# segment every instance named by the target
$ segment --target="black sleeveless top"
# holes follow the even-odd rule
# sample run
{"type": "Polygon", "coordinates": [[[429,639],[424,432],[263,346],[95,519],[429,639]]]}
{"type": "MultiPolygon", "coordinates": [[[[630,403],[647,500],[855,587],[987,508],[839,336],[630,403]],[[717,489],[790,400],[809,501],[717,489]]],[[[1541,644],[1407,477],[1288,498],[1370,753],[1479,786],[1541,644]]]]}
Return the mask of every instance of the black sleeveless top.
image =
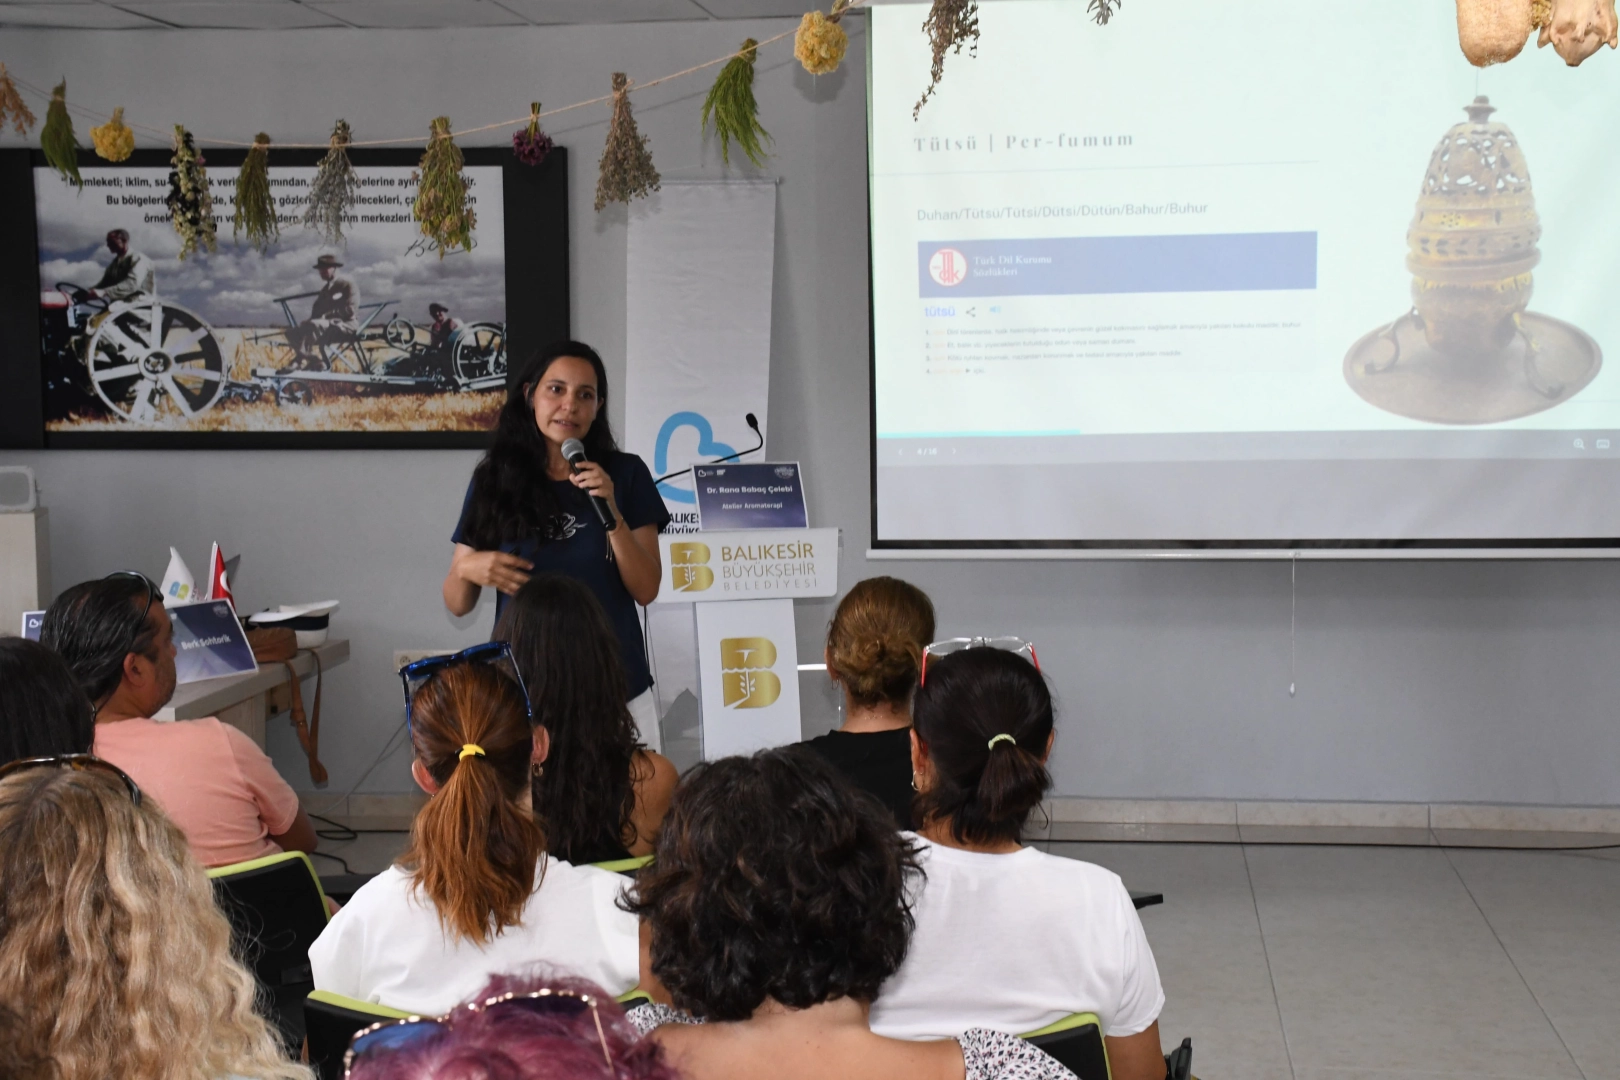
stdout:
{"type": "Polygon", "coordinates": [[[805,743],[853,781],[856,786],[874,795],[891,811],[900,830],[913,829],[911,806],[914,795],[910,751],[910,726],[886,731],[853,733],[836,730],[809,740],[805,743]]]}

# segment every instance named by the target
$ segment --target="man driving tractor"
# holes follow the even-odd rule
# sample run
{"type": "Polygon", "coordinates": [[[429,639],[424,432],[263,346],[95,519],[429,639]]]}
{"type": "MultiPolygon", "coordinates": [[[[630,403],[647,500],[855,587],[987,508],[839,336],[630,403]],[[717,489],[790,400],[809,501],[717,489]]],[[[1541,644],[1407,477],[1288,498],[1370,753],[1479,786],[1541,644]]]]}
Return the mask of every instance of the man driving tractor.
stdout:
{"type": "Polygon", "coordinates": [[[320,370],[328,366],[319,346],[353,339],[358,332],[357,314],[359,302],[358,293],[351,281],[337,276],[336,272],[343,264],[332,254],[319,255],[314,267],[325,284],[312,301],[310,317],[287,332],[288,341],[297,355],[291,368],[306,370],[320,370]]]}
{"type": "Polygon", "coordinates": [[[106,234],[106,244],[113,257],[100,279],[85,294],[86,299],[104,299],[108,301],[132,301],[150,297],[155,289],[155,268],[152,260],[142,253],[131,250],[129,246],[130,235],[127,230],[116,228],[106,234]]]}

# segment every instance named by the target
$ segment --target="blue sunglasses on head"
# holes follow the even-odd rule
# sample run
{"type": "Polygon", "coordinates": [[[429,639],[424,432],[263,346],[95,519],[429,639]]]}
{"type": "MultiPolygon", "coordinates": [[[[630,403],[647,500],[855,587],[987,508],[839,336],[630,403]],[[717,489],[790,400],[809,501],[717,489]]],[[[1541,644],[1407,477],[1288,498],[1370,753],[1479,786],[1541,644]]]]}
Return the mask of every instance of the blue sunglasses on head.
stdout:
{"type": "Polygon", "coordinates": [[[493,641],[475,645],[456,653],[427,657],[408,664],[398,669],[403,685],[408,736],[411,732],[412,700],[417,692],[438,672],[465,663],[481,663],[493,666],[513,679],[522,694],[526,713],[532,725],[534,721],[531,701],[524,681],[518,669],[509,642],[493,641]]]}

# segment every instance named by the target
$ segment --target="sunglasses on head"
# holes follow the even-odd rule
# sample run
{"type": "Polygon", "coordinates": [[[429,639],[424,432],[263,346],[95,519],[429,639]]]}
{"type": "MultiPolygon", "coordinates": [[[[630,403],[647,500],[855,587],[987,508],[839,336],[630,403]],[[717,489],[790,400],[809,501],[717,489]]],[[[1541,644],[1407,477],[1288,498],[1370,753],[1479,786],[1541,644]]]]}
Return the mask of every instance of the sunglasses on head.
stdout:
{"type": "Polygon", "coordinates": [[[408,735],[411,731],[412,701],[415,695],[435,674],[452,667],[468,663],[481,663],[490,665],[506,674],[515,681],[522,695],[526,712],[532,725],[534,719],[530,700],[526,685],[518,669],[509,642],[493,641],[475,645],[456,653],[427,657],[408,664],[399,669],[404,694],[408,735]]]}
{"type": "Polygon", "coordinates": [[[0,779],[35,768],[67,768],[77,771],[101,771],[116,776],[127,788],[133,804],[137,807],[141,806],[142,796],[139,787],[129,775],[112,763],[89,754],[59,754],[15,760],[0,767],[0,779]]]}
{"type": "Polygon", "coordinates": [[[344,1076],[347,1080],[354,1066],[381,1055],[412,1048],[449,1031],[460,1018],[500,1009],[551,1015],[575,1015],[589,1008],[606,1066],[616,1075],[607,1045],[596,998],[592,995],[550,988],[523,994],[509,993],[460,1006],[441,1017],[429,1018],[414,1016],[380,1022],[358,1031],[352,1038],[344,1059],[344,1076]]]}
{"type": "Polygon", "coordinates": [[[117,578],[129,578],[140,582],[146,587],[146,596],[141,616],[129,641],[124,653],[132,652],[141,634],[145,629],[154,599],[161,598],[161,589],[140,571],[122,570],[107,575],[103,580],[111,580],[117,578]]]}
{"type": "Polygon", "coordinates": [[[928,661],[931,655],[936,658],[966,649],[986,647],[1012,652],[1026,658],[1039,673],[1040,667],[1033,643],[1014,636],[974,636],[945,639],[927,645],[923,652],[919,675],[919,686],[925,684],[928,661]]]}

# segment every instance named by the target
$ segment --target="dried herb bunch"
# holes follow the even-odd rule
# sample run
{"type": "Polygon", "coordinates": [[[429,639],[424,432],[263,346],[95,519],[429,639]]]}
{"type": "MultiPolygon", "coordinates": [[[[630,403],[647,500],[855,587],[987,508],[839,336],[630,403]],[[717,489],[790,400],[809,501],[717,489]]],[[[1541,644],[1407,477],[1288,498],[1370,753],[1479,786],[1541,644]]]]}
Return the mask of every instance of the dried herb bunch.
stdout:
{"type": "Polygon", "coordinates": [[[848,34],[837,24],[848,0],[838,0],[829,16],[818,11],[807,12],[803,17],[794,37],[794,54],[806,71],[813,75],[829,74],[836,71],[848,48],[848,34]]]}
{"type": "Polygon", "coordinates": [[[245,231],[249,244],[263,252],[279,237],[279,227],[274,199],[270,190],[268,175],[268,153],[270,138],[266,133],[259,132],[238,173],[235,191],[235,207],[233,217],[233,237],[245,231]]]}
{"type": "Polygon", "coordinates": [[[338,119],[329,138],[329,149],[318,165],[303,218],[304,227],[317,231],[326,243],[335,245],[343,242],[343,220],[360,186],[348,156],[347,149],[352,140],[352,132],[346,120],[338,119]]]}
{"type": "Polygon", "coordinates": [[[132,130],[123,123],[123,107],[117,107],[106,124],[91,128],[90,133],[96,153],[102,158],[111,162],[120,162],[130,158],[134,148],[134,139],[132,130]]]}
{"type": "Polygon", "coordinates": [[[170,211],[171,223],[181,241],[180,259],[203,249],[213,251],[216,247],[216,225],[204,158],[197,152],[192,135],[181,125],[175,125],[170,175],[170,191],[166,203],[170,211]]]}
{"type": "Polygon", "coordinates": [[[54,89],[48,106],[46,120],[41,132],[41,147],[48,164],[57,170],[65,182],[72,182],[82,191],[83,184],[77,161],[77,154],[79,147],[65,103],[65,80],[54,89]]]}
{"type": "Polygon", "coordinates": [[[1099,25],[1107,25],[1110,20],[1117,12],[1123,0],[1089,0],[1087,11],[1092,15],[1095,22],[1099,25]]]}
{"type": "Polygon", "coordinates": [[[457,249],[470,250],[477,217],[468,200],[468,183],[463,171],[464,161],[462,153],[453,140],[449,118],[441,116],[431,122],[430,135],[419,169],[411,178],[420,184],[413,206],[413,216],[419,224],[421,233],[435,244],[441,260],[448,251],[457,249]]]}
{"type": "Polygon", "coordinates": [[[661,177],[653,164],[646,137],[639,134],[631,109],[628,93],[628,80],[625,73],[617,72],[612,75],[613,104],[607,140],[599,164],[599,176],[595,199],[595,209],[599,212],[610,202],[628,202],[633,198],[643,197],[660,188],[661,177]]]}
{"type": "Polygon", "coordinates": [[[9,120],[19,136],[25,136],[36,124],[36,118],[21,96],[3,62],[0,62],[0,128],[9,120]]]}
{"type": "Polygon", "coordinates": [[[711,121],[721,144],[723,161],[729,165],[729,145],[734,139],[753,165],[762,165],[767,155],[762,143],[769,143],[772,139],[758,121],[758,107],[753,90],[757,44],[755,39],[749,38],[744,41],[740,52],[724,66],[705,99],[702,109],[702,122],[706,130],[711,121]]]}
{"type": "Polygon", "coordinates": [[[532,166],[541,164],[554,145],[553,139],[541,129],[539,124],[540,102],[532,102],[530,122],[527,127],[514,133],[512,137],[514,153],[520,162],[532,166]]]}
{"type": "Polygon", "coordinates": [[[949,51],[960,53],[964,45],[969,46],[970,56],[975,56],[979,36],[977,0],[934,0],[922,28],[929,38],[932,53],[931,82],[913,109],[914,121],[942,78],[945,57],[949,51]]]}

